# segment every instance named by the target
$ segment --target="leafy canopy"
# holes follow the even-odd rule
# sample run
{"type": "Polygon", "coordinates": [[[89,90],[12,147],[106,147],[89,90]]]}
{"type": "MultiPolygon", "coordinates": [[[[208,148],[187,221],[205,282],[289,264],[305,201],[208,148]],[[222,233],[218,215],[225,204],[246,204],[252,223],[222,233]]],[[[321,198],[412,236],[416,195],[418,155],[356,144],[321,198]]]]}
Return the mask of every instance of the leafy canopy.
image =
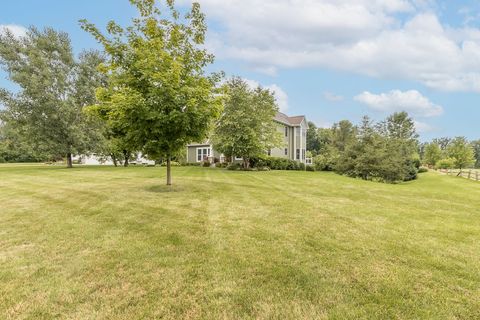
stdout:
{"type": "Polygon", "coordinates": [[[241,78],[232,78],[226,83],[227,91],[227,99],[224,112],[216,126],[212,140],[214,148],[225,155],[230,157],[235,156],[243,158],[245,168],[249,165],[249,159],[266,153],[269,149],[281,146],[281,137],[273,118],[279,110],[272,92],[266,89],[259,87],[251,89],[247,83],[241,78]]]}
{"type": "Polygon", "coordinates": [[[435,166],[439,160],[440,161],[442,158],[442,151],[440,147],[437,143],[434,142],[430,143],[425,146],[424,155],[424,163],[430,166],[435,166]]]}
{"type": "Polygon", "coordinates": [[[102,44],[109,59],[103,66],[103,71],[108,77],[108,86],[97,90],[98,104],[91,109],[106,119],[124,134],[124,140],[131,144],[131,150],[139,149],[149,156],[165,156],[169,158],[177,153],[190,142],[203,140],[211,128],[213,122],[220,114],[222,105],[221,96],[216,94],[216,84],[219,79],[218,75],[205,75],[205,69],[215,58],[203,48],[206,29],[205,18],[198,3],[193,3],[190,11],[183,18],[175,8],[173,0],[167,0],[161,8],[155,0],[131,0],[130,2],[138,9],[139,17],[132,20],[132,25],[125,29],[113,21],[108,22],[106,35],[100,32],[98,28],[85,20],[80,21],[82,28],[90,33],[102,44]]]}
{"type": "Polygon", "coordinates": [[[83,114],[82,110],[86,105],[93,104],[95,100],[94,91],[100,80],[97,76],[96,68],[102,59],[98,52],[85,52],[81,54],[78,61],[74,57],[68,34],[48,28],[41,30],[31,27],[25,36],[18,38],[8,31],[0,35],[0,64],[7,73],[10,80],[18,85],[20,90],[15,93],[0,88],[0,103],[7,108],[2,114],[2,120],[6,122],[22,137],[22,141],[27,142],[36,153],[47,153],[54,156],[62,155],[71,157],[71,153],[85,153],[90,151],[98,142],[99,135],[94,122],[83,114]]]}
{"type": "Polygon", "coordinates": [[[454,162],[454,167],[457,168],[462,169],[474,164],[475,163],[474,152],[473,147],[469,143],[465,137],[455,137],[450,143],[447,148],[447,154],[454,162]]]}

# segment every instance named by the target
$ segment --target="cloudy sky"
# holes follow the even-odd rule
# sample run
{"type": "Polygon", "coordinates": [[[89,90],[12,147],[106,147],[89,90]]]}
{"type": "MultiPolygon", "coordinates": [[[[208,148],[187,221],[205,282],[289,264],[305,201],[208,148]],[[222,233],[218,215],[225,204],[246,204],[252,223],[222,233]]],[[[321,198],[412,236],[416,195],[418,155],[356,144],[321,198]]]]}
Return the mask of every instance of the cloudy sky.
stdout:
{"type": "MultiPolygon", "coordinates": [[[[342,118],[357,122],[365,113],[375,119],[381,119],[395,111],[406,110],[414,117],[423,141],[433,137],[462,135],[473,139],[480,137],[480,1],[474,0],[227,0],[200,0],[209,26],[207,45],[217,58],[212,70],[223,70],[229,75],[237,75],[245,78],[253,85],[260,84],[275,91],[280,108],[289,115],[304,114],[319,126],[328,126],[342,118]]],[[[76,51],[99,46],[79,28],[78,19],[85,18],[101,26],[112,18],[126,25],[135,12],[125,0],[93,0],[73,1],[51,0],[19,0],[2,3],[0,14],[0,25],[8,28],[21,35],[29,25],[49,26],[69,32],[76,51]]],[[[11,87],[2,73],[0,86],[11,87]]],[[[191,0],[176,0],[180,6],[188,6],[191,0]]]]}

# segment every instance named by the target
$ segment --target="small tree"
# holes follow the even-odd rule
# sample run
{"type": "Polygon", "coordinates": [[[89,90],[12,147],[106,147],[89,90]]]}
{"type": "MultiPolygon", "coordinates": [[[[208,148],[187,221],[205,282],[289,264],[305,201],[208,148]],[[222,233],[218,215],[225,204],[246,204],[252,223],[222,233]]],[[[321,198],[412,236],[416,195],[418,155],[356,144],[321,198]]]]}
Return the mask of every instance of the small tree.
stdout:
{"type": "Polygon", "coordinates": [[[85,20],[81,21],[82,28],[92,34],[104,47],[109,59],[102,70],[108,75],[108,86],[97,91],[99,103],[95,108],[104,113],[106,117],[120,124],[125,130],[125,137],[134,147],[138,147],[151,158],[163,157],[167,158],[167,185],[171,185],[171,158],[189,143],[204,140],[214,121],[220,114],[222,105],[221,96],[216,95],[216,84],[220,78],[216,75],[207,76],[204,69],[213,62],[214,57],[203,48],[206,30],[205,17],[201,12],[199,3],[193,3],[191,9],[183,18],[175,8],[173,0],[167,0],[162,13],[155,0],[130,0],[139,12],[139,16],[132,20],[133,24],[126,29],[111,20],[108,24],[107,29],[108,37],[103,34],[92,24],[85,20]]]}
{"type": "Polygon", "coordinates": [[[447,149],[448,156],[454,160],[454,167],[460,169],[459,176],[463,169],[475,163],[474,150],[465,137],[455,137],[450,143],[447,149]]]}
{"type": "Polygon", "coordinates": [[[273,93],[260,87],[252,90],[245,81],[239,78],[234,78],[228,81],[227,86],[228,97],[225,106],[224,112],[215,129],[212,140],[215,150],[221,152],[228,157],[241,156],[243,160],[243,167],[248,170],[250,159],[265,153],[270,149],[281,145],[281,138],[273,119],[278,110],[273,93]]]}
{"type": "Polygon", "coordinates": [[[96,70],[101,58],[97,52],[88,52],[81,54],[79,60],[75,60],[68,35],[49,28],[40,31],[32,26],[24,37],[18,38],[8,31],[0,34],[0,64],[8,74],[10,80],[18,85],[20,90],[14,93],[0,88],[0,104],[5,105],[6,109],[1,117],[7,122],[22,136],[22,140],[28,142],[36,153],[47,153],[51,155],[63,154],[67,159],[67,166],[72,167],[72,154],[88,152],[94,149],[100,138],[100,133],[96,124],[83,115],[83,108],[87,105],[94,103],[95,99],[94,95],[95,87],[99,85],[96,70]]]}
{"type": "Polygon", "coordinates": [[[442,151],[437,143],[433,142],[428,144],[427,144],[424,151],[424,163],[431,167],[435,167],[435,166],[438,161],[442,159],[442,151]]]}

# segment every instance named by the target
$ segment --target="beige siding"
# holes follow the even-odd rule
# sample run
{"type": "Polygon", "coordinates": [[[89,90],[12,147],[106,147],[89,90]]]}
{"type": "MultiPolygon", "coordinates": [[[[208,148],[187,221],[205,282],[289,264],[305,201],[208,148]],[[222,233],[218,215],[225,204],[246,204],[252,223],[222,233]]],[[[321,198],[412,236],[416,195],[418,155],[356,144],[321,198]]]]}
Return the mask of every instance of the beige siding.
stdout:
{"type": "MultiPolygon", "coordinates": [[[[306,156],[306,136],[307,124],[305,120],[298,126],[292,126],[279,122],[275,121],[277,127],[277,131],[281,134],[283,141],[283,146],[278,148],[274,148],[270,151],[270,155],[274,157],[286,158],[303,162],[305,162],[302,151],[303,149],[306,156]],[[300,149],[300,159],[296,159],[296,149],[300,149]],[[285,136],[285,129],[287,129],[287,136],[285,136]],[[285,154],[285,149],[287,149],[287,154],[285,154]]],[[[202,147],[212,147],[208,144],[200,144],[198,145],[193,145],[189,146],[187,156],[188,162],[195,163],[197,162],[197,148],[202,147]]],[[[211,156],[220,159],[221,154],[212,149],[211,156]]],[[[239,160],[234,160],[234,162],[242,162],[239,160]]]]}

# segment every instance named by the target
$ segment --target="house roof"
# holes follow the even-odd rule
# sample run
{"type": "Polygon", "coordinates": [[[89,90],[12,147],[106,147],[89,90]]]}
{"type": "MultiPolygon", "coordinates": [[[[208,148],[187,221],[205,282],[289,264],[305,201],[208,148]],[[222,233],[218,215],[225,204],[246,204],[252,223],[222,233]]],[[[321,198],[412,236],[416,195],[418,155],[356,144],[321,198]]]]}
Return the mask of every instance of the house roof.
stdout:
{"type": "Polygon", "coordinates": [[[300,125],[303,120],[305,120],[305,116],[304,115],[294,116],[290,117],[283,113],[279,112],[277,112],[274,118],[275,121],[291,126],[296,126],[300,125]]]}

